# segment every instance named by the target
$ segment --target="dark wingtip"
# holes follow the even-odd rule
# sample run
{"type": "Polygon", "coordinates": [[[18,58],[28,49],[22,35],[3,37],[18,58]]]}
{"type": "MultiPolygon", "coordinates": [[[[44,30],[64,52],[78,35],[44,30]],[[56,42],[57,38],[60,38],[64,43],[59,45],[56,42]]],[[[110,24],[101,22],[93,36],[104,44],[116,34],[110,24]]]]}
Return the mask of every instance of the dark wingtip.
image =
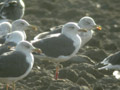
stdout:
{"type": "Polygon", "coordinates": [[[5,42],[5,36],[1,36],[3,37],[0,37],[0,44],[6,43],[5,42]]]}
{"type": "Polygon", "coordinates": [[[94,66],[95,68],[96,69],[103,67],[104,65],[100,63],[98,63],[94,66]]]}

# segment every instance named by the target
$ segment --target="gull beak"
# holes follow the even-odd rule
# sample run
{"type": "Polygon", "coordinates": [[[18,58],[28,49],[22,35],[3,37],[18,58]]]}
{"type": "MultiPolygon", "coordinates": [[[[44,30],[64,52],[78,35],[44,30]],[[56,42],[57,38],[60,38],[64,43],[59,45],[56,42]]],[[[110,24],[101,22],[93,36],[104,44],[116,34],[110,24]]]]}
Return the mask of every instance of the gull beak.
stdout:
{"type": "Polygon", "coordinates": [[[103,27],[99,26],[95,28],[98,30],[102,30],[102,28],[103,27]]]}
{"type": "Polygon", "coordinates": [[[37,26],[33,25],[29,25],[28,27],[27,25],[27,29],[31,29],[37,31],[37,29],[38,31],[37,26]]]}
{"type": "Polygon", "coordinates": [[[1,2],[0,5],[4,5],[5,3],[6,2],[1,2]]]}
{"type": "Polygon", "coordinates": [[[98,30],[102,30],[102,27],[99,25],[95,25],[94,28],[98,30]]]}
{"type": "Polygon", "coordinates": [[[8,45],[8,49],[11,49],[13,47],[9,46],[8,45]]]}
{"type": "Polygon", "coordinates": [[[87,32],[87,29],[84,29],[82,28],[77,31],[81,32],[87,32]]]}
{"type": "Polygon", "coordinates": [[[10,4],[17,4],[17,1],[12,1],[10,2],[8,3],[10,4]]]}
{"type": "Polygon", "coordinates": [[[11,46],[8,46],[8,49],[11,50],[15,50],[15,47],[11,46]]]}
{"type": "Polygon", "coordinates": [[[35,48],[34,47],[33,52],[40,54],[42,53],[41,49],[35,48]]]}

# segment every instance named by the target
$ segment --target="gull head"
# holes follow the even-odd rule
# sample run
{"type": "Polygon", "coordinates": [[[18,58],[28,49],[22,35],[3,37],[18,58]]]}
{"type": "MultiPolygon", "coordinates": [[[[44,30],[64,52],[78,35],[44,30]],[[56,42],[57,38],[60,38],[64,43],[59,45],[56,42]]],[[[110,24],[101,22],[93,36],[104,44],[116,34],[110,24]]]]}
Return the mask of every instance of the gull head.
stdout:
{"type": "Polygon", "coordinates": [[[73,22],[69,22],[65,24],[62,29],[62,34],[78,34],[80,32],[86,32],[86,30],[80,28],[77,23],[73,22]]]}
{"type": "Polygon", "coordinates": [[[16,51],[22,51],[23,53],[30,52],[28,53],[33,52],[41,53],[41,50],[37,48],[34,47],[30,42],[26,41],[21,41],[21,43],[20,41],[16,47],[16,51]]]}
{"type": "Polygon", "coordinates": [[[37,30],[37,27],[28,23],[26,20],[22,19],[19,19],[12,22],[12,31],[23,31],[31,29],[33,30],[37,30]]]}
{"type": "Polygon", "coordinates": [[[97,25],[94,20],[93,18],[86,16],[82,18],[81,18],[79,22],[78,23],[79,26],[84,29],[89,30],[96,29],[101,30],[102,29],[101,26],[97,25]]]}
{"type": "Polygon", "coordinates": [[[12,25],[8,22],[2,22],[0,25],[0,36],[3,36],[10,32],[12,28],[12,25]]]}
{"type": "Polygon", "coordinates": [[[22,7],[23,9],[25,6],[23,0],[9,0],[8,4],[12,5],[13,6],[17,6],[19,3],[22,7]]]}
{"type": "Polygon", "coordinates": [[[25,40],[24,39],[24,36],[22,32],[18,31],[14,31],[14,32],[9,33],[6,35],[5,36],[5,43],[12,42],[16,43],[17,44],[21,41],[25,40]]]}

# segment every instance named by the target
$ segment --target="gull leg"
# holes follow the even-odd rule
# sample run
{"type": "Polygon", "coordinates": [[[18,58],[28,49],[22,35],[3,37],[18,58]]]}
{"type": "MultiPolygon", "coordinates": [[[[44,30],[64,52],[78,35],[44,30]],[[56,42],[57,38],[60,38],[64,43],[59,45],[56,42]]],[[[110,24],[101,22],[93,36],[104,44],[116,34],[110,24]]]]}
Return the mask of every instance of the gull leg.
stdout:
{"type": "Polygon", "coordinates": [[[8,90],[9,85],[7,83],[6,86],[6,90],[8,90]]]}
{"type": "Polygon", "coordinates": [[[58,78],[59,72],[59,65],[57,65],[56,68],[55,76],[55,80],[59,79],[58,78]]]}
{"type": "Polygon", "coordinates": [[[15,82],[13,82],[12,86],[13,84],[13,90],[15,90],[15,82]]]}

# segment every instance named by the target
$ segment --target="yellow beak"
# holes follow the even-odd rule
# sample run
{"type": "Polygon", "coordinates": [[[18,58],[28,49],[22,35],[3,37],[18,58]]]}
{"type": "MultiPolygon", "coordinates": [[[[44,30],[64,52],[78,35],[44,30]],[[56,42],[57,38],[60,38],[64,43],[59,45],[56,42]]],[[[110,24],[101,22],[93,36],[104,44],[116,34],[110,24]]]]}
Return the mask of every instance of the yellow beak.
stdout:
{"type": "Polygon", "coordinates": [[[81,32],[87,32],[87,30],[82,28],[77,31],[81,32]]]}
{"type": "Polygon", "coordinates": [[[31,29],[37,31],[38,30],[36,26],[34,25],[30,25],[26,28],[29,29],[31,29]]]}
{"type": "Polygon", "coordinates": [[[102,30],[102,27],[101,26],[97,26],[96,29],[98,30],[102,30]]]}
{"type": "Polygon", "coordinates": [[[36,48],[32,50],[34,51],[32,52],[35,52],[39,54],[43,53],[42,52],[41,49],[36,48]]]}

